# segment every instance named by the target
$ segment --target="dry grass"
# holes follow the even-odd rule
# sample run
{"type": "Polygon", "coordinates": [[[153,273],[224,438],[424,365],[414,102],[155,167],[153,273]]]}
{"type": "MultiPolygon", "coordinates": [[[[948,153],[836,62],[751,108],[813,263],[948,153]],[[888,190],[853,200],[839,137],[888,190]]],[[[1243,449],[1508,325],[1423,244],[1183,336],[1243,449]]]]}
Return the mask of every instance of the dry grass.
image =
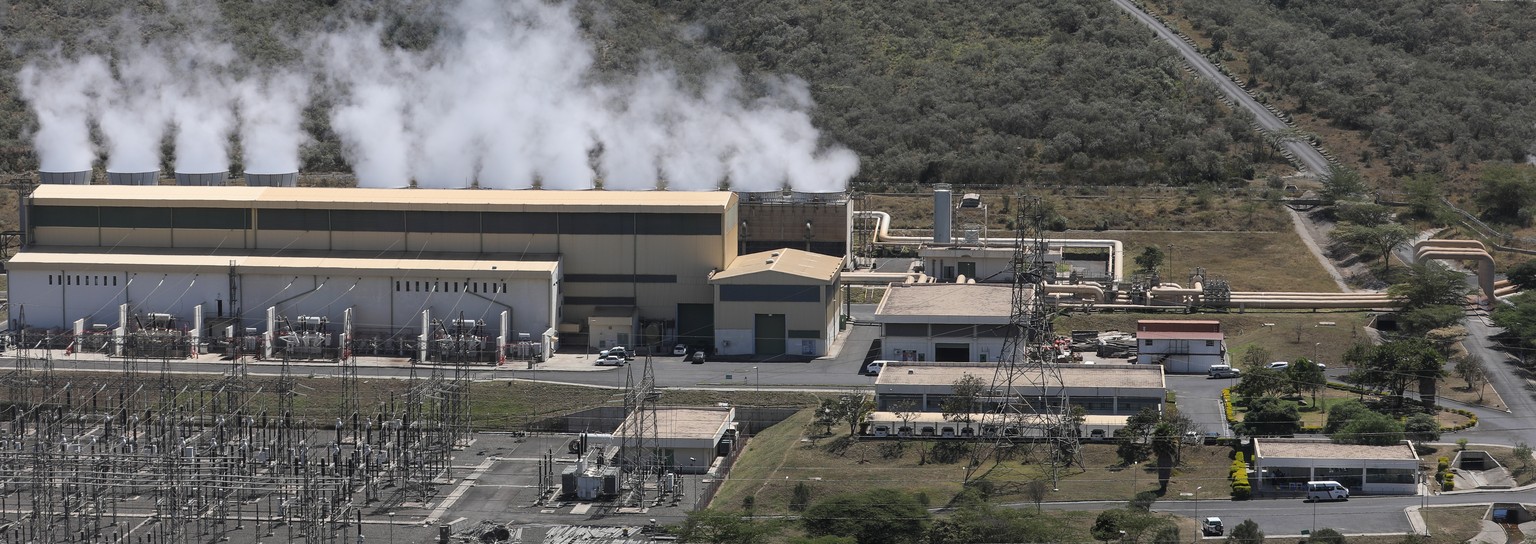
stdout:
{"type": "Polygon", "coordinates": [[[1209,277],[1226,279],[1234,291],[1340,292],[1338,287],[1294,231],[1288,229],[1277,232],[1220,233],[1194,232],[1072,232],[1059,234],[1063,238],[1113,238],[1124,242],[1128,275],[1134,268],[1133,259],[1147,247],[1158,246],[1172,261],[1172,265],[1166,268],[1180,273],[1167,275],[1163,281],[1184,282],[1183,274],[1196,267],[1204,267],[1209,277]]]}
{"type": "MultiPolygon", "coordinates": [[[[835,493],[855,493],[878,488],[891,488],[925,496],[933,507],[945,504],[961,491],[965,460],[963,455],[951,461],[924,460],[923,450],[964,444],[953,441],[850,441],[844,428],[830,436],[820,436],[822,429],[810,427],[811,412],[807,410],[751,438],[716,497],[715,508],[738,509],[745,496],[754,496],[758,514],[786,513],[794,487],[802,482],[812,488],[812,499],[835,493]]],[[[1143,465],[1120,467],[1112,444],[1088,443],[1083,446],[1083,468],[1062,469],[1057,490],[1049,494],[1047,501],[1125,500],[1142,491],[1154,491],[1158,485],[1156,473],[1143,465]]],[[[1230,463],[1228,447],[1188,446],[1184,464],[1171,481],[1166,497],[1179,498],[1181,492],[1193,493],[1197,486],[1220,490],[1230,463]]],[[[1051,477],[1039,466],[1021,457],[996,463],[987,460],[977,474],[996,485],[993,499],[1004,502],[1024,502],[1023,483],[1051,477]]]]}
{"type": "MultiPolygon", "coordinates": [[[[1290,221],[1277,204],[1253,198],[1257,195],[1217,193],[1200,189],[1165,187],[1120,187],[1098,188],[1047,187],[1032,189],[1029,194],[1040,196],[1065,219],[1067,228],[1081,230],[1106,229],[1133,230],[1235,231],[1277,231],[1289,229],[1290,221]]],[[[928,233],[933,225],[933,194],[925,189],[914,188],[911,193],[884,193],[868,195],[863,209],[884,211],[892,215],[892,229],[918,229],[928,233]]],[[[962,210],[954,217],[956,226],[972,223],[986,225],[994,236],[1010,236],[1015,212],[1013,206],[1015,193],[1011,190],[974,189],[957,186],[954,190],[956,200],[966,192],[980,193],[989,210],[962,210]]]]}

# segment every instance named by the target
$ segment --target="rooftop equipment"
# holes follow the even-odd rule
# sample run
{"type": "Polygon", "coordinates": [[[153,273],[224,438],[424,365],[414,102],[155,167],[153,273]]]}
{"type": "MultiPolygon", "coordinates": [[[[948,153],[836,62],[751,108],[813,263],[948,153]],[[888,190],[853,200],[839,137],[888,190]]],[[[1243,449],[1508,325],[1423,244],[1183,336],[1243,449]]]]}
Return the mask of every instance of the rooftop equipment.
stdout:
{"type": "Polygon", "coordinates": [[[934,189],[934,216],[933,243],[938,244],[950,244],[952,240],[951,232],[952,192],[950,184],[935,184],[934,189]]]}
{"type": "Polygon", "coordinates": [[[275,187],[295,187],[298,176],[298,172],[282,173],[254,173],[247,171],[245,174],[246,186],[252,186],[275,187]]]}
{"type": "Polygon", "coordinates": [[[228,171],[223,172],[197,173],[175,172],[176,184],[179,186],[220,186],[227,185],[228,171]]]}

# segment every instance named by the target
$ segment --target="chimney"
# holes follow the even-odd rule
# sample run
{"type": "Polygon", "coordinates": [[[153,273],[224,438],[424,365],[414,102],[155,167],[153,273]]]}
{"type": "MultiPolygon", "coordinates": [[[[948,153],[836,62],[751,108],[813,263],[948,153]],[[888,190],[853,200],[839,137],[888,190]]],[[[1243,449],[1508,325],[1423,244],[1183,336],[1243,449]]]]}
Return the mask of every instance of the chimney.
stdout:
{"type": "Polygon", "coordinates": [[[952,193],[950,184],[934,184],[934,213],[933,244],[950,244],[952,240],[951,230],[952,222],[951,216],[952,210],[952,193]]]}

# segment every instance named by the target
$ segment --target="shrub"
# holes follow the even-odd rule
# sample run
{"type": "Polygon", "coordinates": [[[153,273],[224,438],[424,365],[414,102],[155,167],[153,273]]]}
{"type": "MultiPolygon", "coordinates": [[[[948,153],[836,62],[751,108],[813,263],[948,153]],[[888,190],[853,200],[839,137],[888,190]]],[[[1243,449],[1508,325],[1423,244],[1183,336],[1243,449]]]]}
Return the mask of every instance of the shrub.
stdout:
{"type": "Polygon", "coordinates": [[[1246,481],[1233,483],[1231,492],[1233,500],[1247,500],[1251,498],[1252,492],[1250,484],[1246,481]]]}
{"type": "Polygon", "coordinates": [[[1437,469],[1437,473],[1443,473],[1449,468],[1450,464],[1450,459],[1444,456],[1438,457],[1437,469]]]}
{"type": "Polygon", "coordinates": [[[1446,472],[1443,477],[1442,484],[1442,491],[1450,491],[1454,490],[1454,473],[1446,472]]]}

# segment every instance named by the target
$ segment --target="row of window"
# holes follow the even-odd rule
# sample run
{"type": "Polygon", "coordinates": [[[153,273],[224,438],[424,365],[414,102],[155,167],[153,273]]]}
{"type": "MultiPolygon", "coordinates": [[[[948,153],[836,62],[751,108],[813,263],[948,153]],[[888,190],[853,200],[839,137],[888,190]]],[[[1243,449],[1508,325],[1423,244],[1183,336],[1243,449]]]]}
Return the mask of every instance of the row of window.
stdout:
{"type": "Polygon", "coordinates": [[[247,229],[257,223],[261,229],[278,230],[414,233],[566,234],[577,235],[721,235],[723,218],[718,214],[695,213],[515,212],[365,210],[166,208],[70,206],[35,206],[30,213],[32,227],[144,228],[247,229]],[[257,220],[252,222],[253,210],[257,220]]]}
{"type": "Polygon", "coordinates": [[[109,275],[49,274],[48,279],[48,285],[71,286],[118,286],[118,276],[114,275],[109,275]]]}
{"type": "Polygon", "coordinates": [[[490,294],[507,293],[507,284],[503,282],[468,282],[432,280],[427,281],[413,280],[395,280],[395,292],[449,292],[486,293],[490,294]]]}

